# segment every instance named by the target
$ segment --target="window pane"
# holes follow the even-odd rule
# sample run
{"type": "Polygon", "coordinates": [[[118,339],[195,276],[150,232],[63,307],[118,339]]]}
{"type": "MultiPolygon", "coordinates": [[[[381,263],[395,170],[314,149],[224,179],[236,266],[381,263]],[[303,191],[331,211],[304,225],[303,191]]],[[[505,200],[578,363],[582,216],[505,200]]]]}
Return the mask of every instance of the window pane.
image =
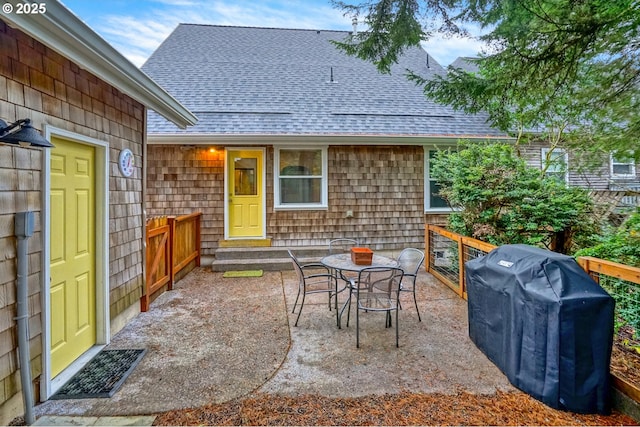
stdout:
{"type": "Polygon", "coordinates": [[[234,160],[234,189],[235,195],[257,195],[257,184],[256,180],[257,176],[257,158],[238,158],[234,160]]]}
{"type": "Polygon", "coordinates": [[[448,204],[443,198],[438,195],[441,187],[438,183],[434,181],[429,181],[429,208],[449,208],[448,204]]]}
{"type": "Polygon", "coordinates": [[[547,171],[546,176],[546,177],[557,180],[559,182],[566,182],[566,174],[563,172],[551,172],[547,171]]]}
{"type": "Polygon", "coordinates": [[[428,162],[427,166],[428,174],[428,181],[426,184],[428,187],[428,192],[427,209],[439,209],[441,208],[450,209],[450,207],[446,201],[446,200],[439,196],[438,194],[442,186],[435,181],[431,179],[431,174],[433,161],[437,153],[441,150],[428,150],[428,162]]]}
{"type": "Polygon", "coordinates": [[[280,172],[280,176],[322,176],[322,150],[284,150],[280,150],[280,163],[279,168],[280,172]]]}
{"type": "Polygon", "coordinates": [[[564,171],[566,167],[565,160],[565,152],[562,150],[554,150],[551,154],[549,158],[549,167],[547,168],[547,172],[557,172],[559,173],[564,171]]]}
{"type": "Polygon", "coordinates": [[[622,152],[617,152],[612,154],[613,161],[614,163],[631,164],[633,163],[633,159],[629,154],[622,152]]]}
{"type": "Polygon", "coordinates": [[[282,204],[288,204],[321,203],[321,185],[322,181],[321,178],[280,178],[280,195],[282,204]]]}
{"type": "Polygon", "coordinates": [[[613,173],[617,175],[631,175],[632,173],[632,165],[630,164],[614,164],[613,167],[613,173]]]}

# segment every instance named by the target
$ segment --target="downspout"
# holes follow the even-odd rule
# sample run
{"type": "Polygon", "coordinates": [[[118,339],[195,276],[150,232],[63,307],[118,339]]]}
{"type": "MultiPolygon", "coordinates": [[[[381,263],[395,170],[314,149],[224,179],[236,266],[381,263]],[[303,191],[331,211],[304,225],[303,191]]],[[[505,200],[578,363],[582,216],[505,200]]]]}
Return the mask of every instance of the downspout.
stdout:
{"type": "Polygon", "coordinates": [[[147,108],[145,106],[143,112],[144,121],[143,119],[142,138],[142,164],[141,168],[142,184],[142,193],[141,195],[142,203],[142,282],[143,289],[142,290],[142,294],[147,293],[146,281],[147,273],[147,269],[146,265],[147,261],[146,257],[147,253],[147,226],[146,228],[147,214],[146,210],[147,204],[147,182],[148,150],[148,140],[147,133],[148,129],[147,118],[147,108]]]}
{"type": "Polygon", "coordinates": [[[25,422],[28,426],[34,423],[34,401],[32,388],[29,343],[29,335],[28,322],[29,318],[28,307],[28,238],[32,236],[34,231],[34,213],[30,211],[25,212],[17,212],[15,218],[15,230],[14,234],[17,239],[17,295],[17,325],[19,358],[20,374],[25,414],[24,415],[25,422]]]}

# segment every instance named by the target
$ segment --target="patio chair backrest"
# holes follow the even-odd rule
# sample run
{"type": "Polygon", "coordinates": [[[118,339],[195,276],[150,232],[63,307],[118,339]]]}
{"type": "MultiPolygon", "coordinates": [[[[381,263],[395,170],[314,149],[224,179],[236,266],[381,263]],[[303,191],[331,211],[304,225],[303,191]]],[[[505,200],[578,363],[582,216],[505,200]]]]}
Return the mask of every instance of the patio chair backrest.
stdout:
{"type": "Polygon", "coordinates": [[[338,238],[340,239],[334,239],[329,242],[329,255],[336,254],[349,253],[352,247],[358,247],[359,243],[356,239],[338,238]]]}
{"type": "Polygon", "coordinates": [[[399,266],[403,271],[405,275],[416,276],[420,267],[424,261],[425,257],[424,253],[418,249],[412,248],[405,248],[400,254],[397,259],[399,266]]]}
{"type": "Polygon", "coordinates": [[[292,261],[294,268],[299,279],[300,280],[304,280],[304,274],[302,270],[301,266],[297,258],[290,249],[289,251],[288,249],[288,253],[292,261]]]}
{"type": "Polygon", "coordinates": [[[357,291],[379,294],[383,294],[391,298],[395,298],[399,288],[403,275],[402,269],[393,267],[368,267],[359,272],[357,291]]]}

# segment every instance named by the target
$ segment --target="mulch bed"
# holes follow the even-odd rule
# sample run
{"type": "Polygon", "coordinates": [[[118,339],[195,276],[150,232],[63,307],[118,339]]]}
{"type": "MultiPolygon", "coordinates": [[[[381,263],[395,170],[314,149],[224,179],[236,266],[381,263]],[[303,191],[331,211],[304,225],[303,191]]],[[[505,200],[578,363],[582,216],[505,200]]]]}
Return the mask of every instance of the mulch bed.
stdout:
{"type": "Polygon", "coordinates": [[[237,399],[223,404],[209,405],[198,408],[162,413],[155,420],[154,425],[550,425],[639,425],[631,417],[615,412],[608,416],[596,415],[583,415],[552,409],[521,392],[498,392],[493,395],[476,395],[464,392],[453,395],[406,393],[394,395],[369,396],[358,398],[332,398],[310,395],[292,397],[264,394],[242,399],[237,399]]]}

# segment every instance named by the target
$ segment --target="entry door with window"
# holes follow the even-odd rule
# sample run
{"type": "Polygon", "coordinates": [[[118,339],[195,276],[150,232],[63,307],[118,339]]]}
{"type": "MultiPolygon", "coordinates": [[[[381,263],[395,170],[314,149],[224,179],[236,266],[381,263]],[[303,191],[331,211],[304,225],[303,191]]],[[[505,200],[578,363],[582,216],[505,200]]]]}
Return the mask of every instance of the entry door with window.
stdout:
{"type": "Polygon", "coordinates": [[[79,144],[57,138],[52,141],[55,147],[51,152],[51,222],[50,307],[51,369],[53,378],[96,343],[96,331],[95,200],[95,149],[91,146],[79,144]]]}
{"type": "Polygon", "coordinates": [[[228,238],[264,238],[264,211],[263,178],[263,166],[264,154],[262,150],[243,150],[233,151],[229,150],[227,154],[228,170],[227,182],[228,190],[228,238]]]}

